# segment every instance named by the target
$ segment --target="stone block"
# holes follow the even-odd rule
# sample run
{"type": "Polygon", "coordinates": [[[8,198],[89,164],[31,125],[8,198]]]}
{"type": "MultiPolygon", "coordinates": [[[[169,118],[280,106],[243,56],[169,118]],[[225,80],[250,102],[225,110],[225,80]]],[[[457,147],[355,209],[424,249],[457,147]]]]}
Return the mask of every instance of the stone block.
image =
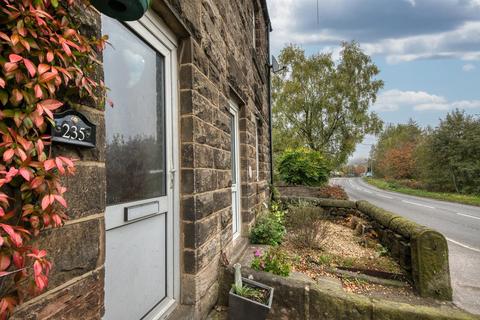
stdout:
{"type": "Polygon", "coordinates": [[[210,147],[206,146],[208,145],[195,144],[193,148],[194,150],[194,167],[197,168],[213,168],[214,166],[214,150],[210,147]]]}
{"type": "Polygon", "coordinates": [[[220,223],[218,214],[215,214],[210,217],[206,218],[202,220],[191,223],[184,223],[184,244],[185,248],[194,249],[198,248],[204,244],[208,240],[217,234],[219,230],[220,223]]]}
{"type": "Polygon", "coordinates": [[[219,93],[218,90],[208,78],[205,74],[203,74],[197,69],[193,67],[192,74],[192,89],[196,90],[197,92],[215,106],[218,106],[219,96],[218,98],[219,93]]]}
{"type": "Polygon", "coordinates": [[[232,174],[230,170],[226,171],[223,171],[217,170],[217,189],[222,189],[226,188],[231,187],[232,183],[232,174]]]}
{"type": "Polygon", "coordinates": [[[195,201],[195,200],[194,196],[183,196],[181,200],[181,215],[184,220],[188,221],[192,221],[196,220],[195,201]]]}
{"type": "Polygon", "coordinates": [[[100,269],[59,290],[52,291],[48,291],[38,298],[19,307],[10,319],[15,320],[59,319],[66,320],[91,319],[101,319],[104,312],[103,302],[104,298],[104,270],[100,269]]]}
{"type": "Polygon", "coordinates": [[[452,297],[452,290],[449,269],[448,245],[444,236],[436,231],[430,230],[423,230],[412,237],[410,245],[411,245],[412,274],[414,282],[414,286],[421,296],[426,297],[430,297],[441,300],[446,300],[451,301],[452,297]]]}
{"type": "Polygon", "coordinates": [[[182,169],[181,172],[180,186],[182,194],[191,194],[194,192],[195,180],[194,170],[190,169],[182,169]]]}
{"type": "Polygon", "coordinates": [[[43,249],[47,250],[49,258],[53,265],[49,278],[49,288],[53,288],[65,282],[95,269],[103,263],[101,255],[101,245],[103,245],[104,229],[103,219],[96,219],[88,221],[69,225],[56,229],[49,229],[43,232],[40,238],[36,241],[35,245],[43,249]]]}
{"type": "Polygon", "coordinates": [[[182,168],[194,168],[194,145],[191,143],[184,143],[186,144],[182,144],[181,151],[181,162],[182,168]]]}
{"type": "Polygon", "coordinates": [[[190,116],[185,116],[181,118],[181,141],[182,143],[189,142],[193,142],[193,131],[194,133],[193,126],[194,125],[193,118],[190,116]]]}
{"type": "Polygon", "coordinates": [[[215,170],[207,169],[195,169],[194,172],[195,180],[194,178],[195,188],[195,192],[197,193],[201,193],[209,191],[215,190],[217,185],[217,175],[215,170]]]}
{"type": "Polygon", "coordinates": [[[210,192],[195,196],[195,202],[196,220],[200,220],[209,215],[213,212],[217,211],[217,205],[215,202],[214,194],[213,192],[210,192]]]}
{"type": "Polygon", "coordinates": [[[105,211],[106,203],[106,171],[103,163],[89,164],[79,162],[76,166],[76,174],[72,176],[66,176],[61,179],[68,191],[65,194],[65,198],[70,207],[66,210],[70,220],[73,220],[95,214],[103,213],[105,211]]]}
{"type": "MultiPolygon", "coordinates": [[[[215,113],[214,114],[214,120],[213,124],[218,128],[222,130],[226,133],[229,134],[231,133],[231,129],[230,118],[229,116],[222,112],[217,112],[215,113]]],[[[221,108],[225,106],[224,104],[221,104],[220,107],[221,108]]]]}
{"type": "Polygon", "coordinates": [[[197,250],[197,259],[196,263],[197,267],[197,271],[202,269],[211,262],[214,257],[221,251],[219,235],[217,234],[215,237],[210,239],[207,243],[197,250]]]}
{"type": "Polygon", "coordinates": [[[227,170],[231,168],[231,163],[232,161],[231,156],[231,152],[218,149],[215,149],[213,153],[214,165],[216,169],[225,170],[227,170]]]}
{"type": "Polygon", "coordinates": [[[218,191],[213,194],[214,207],[214,211],[218,211],[219,210],[224,209],[232,205],[232,194],[231,189],[223,189],[225,190],[218,191]]]}

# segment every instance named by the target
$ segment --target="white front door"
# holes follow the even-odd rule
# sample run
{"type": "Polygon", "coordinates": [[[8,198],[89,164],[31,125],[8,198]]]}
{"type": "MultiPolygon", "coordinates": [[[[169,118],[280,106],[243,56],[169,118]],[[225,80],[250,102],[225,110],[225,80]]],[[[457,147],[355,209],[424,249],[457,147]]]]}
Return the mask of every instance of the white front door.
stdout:
{"type": "Polygon", "coordinates": [[[110,44],[104,52],[104,69],[108,100],[105,108],[106,138],[107,206],[105,215],[106,235],[105,290],[105,320],[159,319],[175,301],[178,274],[176,253],[178,236],[177,221],[174,204],[176,188],[175,183],[175,146],[173,133],[174,113],[174,58],[168,41],[159,37],[159,33],[152,29],[154,25],[152,18],[147,16],[140,21],[124,25],[110,18],[102,17],[103,33],[108,35],[110,44]]]}
{"type": "Polygon", "coordinates": [[[231,186],[232,194],[232,204],[233,224],[233,239],[237,238],[241,233],[241,226],[240,203],[240,191],[241,187],[240,176],[240,149],[239,126],[239,113],[238,106],[232,102],[230,102],[230,116],[231,138],[231,159],[232,188],[231,186]]]}

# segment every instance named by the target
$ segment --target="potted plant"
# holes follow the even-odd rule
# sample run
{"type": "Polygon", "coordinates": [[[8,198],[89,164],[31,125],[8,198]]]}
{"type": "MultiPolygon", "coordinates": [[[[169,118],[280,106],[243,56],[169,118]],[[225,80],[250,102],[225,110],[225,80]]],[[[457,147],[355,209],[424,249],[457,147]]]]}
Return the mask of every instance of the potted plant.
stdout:
{"type": "Polygon", "coordinates": [[[266,319],[272,305],[273,295],[274,290],[273,288],[241,276],[241,264],[235,264],[235,282],[229,293],[229,320],[262,320],[266,319]]]}

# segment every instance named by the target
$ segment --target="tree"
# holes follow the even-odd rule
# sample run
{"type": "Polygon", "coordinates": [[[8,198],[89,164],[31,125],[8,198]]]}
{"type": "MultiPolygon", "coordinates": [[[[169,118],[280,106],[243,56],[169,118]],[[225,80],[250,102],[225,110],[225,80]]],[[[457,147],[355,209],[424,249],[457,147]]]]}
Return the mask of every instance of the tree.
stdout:
{"type": "Polygon", "coordinates": [[[416,166],[416,160],[415,151],[423,133],[421,128],[412,119],[406,124],[388,125],[380,135],[378,142],[374,148],[373,153],[375,172],[376,176],[398,179],[411,179],[415,178],[417,173],[416,166]]]}
{"type": "Polygon", "coordinates": [[[435,188],[463,193],[471,193],[480,194],[480,120],[470,115],[466,115],[464,111],[455,110],[447,115],[445,119],[441,120],[440,124],[429,136],[426,143],[424,161],[426,161],[426,170],[425,178],[430,185],[435,188]]]}
{"type": "Polygon", "coordinates": [[[330,171],[328,160],[326,160],[320,152],[303,147],[295,149],[286,149],[279,158],[278,167],[281,179],[285,182],[291,185],[296,185],[319,186],[328,182],[330,171]]]}
{"type": "Polygon", "coordinates": [[[375,102],[379,89],[383,87],[383,81],[374,79],[379,74],[379,70],[368,55],[364,54],[357,43],[343,43],[340,60],[336,63],[331,54],[319,53],[306,58],[304,50],[293,45],[288,46],[283,49],[279,57],[280,63],[286,66],[285,70],[273,77],[273,117],[274,137],[280,137],[282,143],[277,145],[276,151],[281,151],[288,147],[306,146],[327,155],[332,163],[339,165],[345,162],[355,149],[356,144],[362,141],[365,134],[376,134],[381,130],[382,122],[376,114],[368,111],[369,106],[375,102]]]}

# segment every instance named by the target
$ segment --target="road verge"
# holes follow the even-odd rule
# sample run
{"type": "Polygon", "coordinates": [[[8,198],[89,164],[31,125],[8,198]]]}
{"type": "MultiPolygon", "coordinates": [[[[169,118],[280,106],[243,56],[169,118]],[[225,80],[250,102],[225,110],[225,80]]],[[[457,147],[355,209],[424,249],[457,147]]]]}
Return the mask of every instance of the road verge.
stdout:
{"type": "Polygon", "coordinates": [[[366,177],[362,180],[380,189],[410,195],[427,198],[438,200],[458,203],[476,206],[480,206],[480,196],[460,194],[448,193],[434,192],[423,190],[418,189],[414,189],[402,186],[397,183],[375,178],[366,177]]]}

